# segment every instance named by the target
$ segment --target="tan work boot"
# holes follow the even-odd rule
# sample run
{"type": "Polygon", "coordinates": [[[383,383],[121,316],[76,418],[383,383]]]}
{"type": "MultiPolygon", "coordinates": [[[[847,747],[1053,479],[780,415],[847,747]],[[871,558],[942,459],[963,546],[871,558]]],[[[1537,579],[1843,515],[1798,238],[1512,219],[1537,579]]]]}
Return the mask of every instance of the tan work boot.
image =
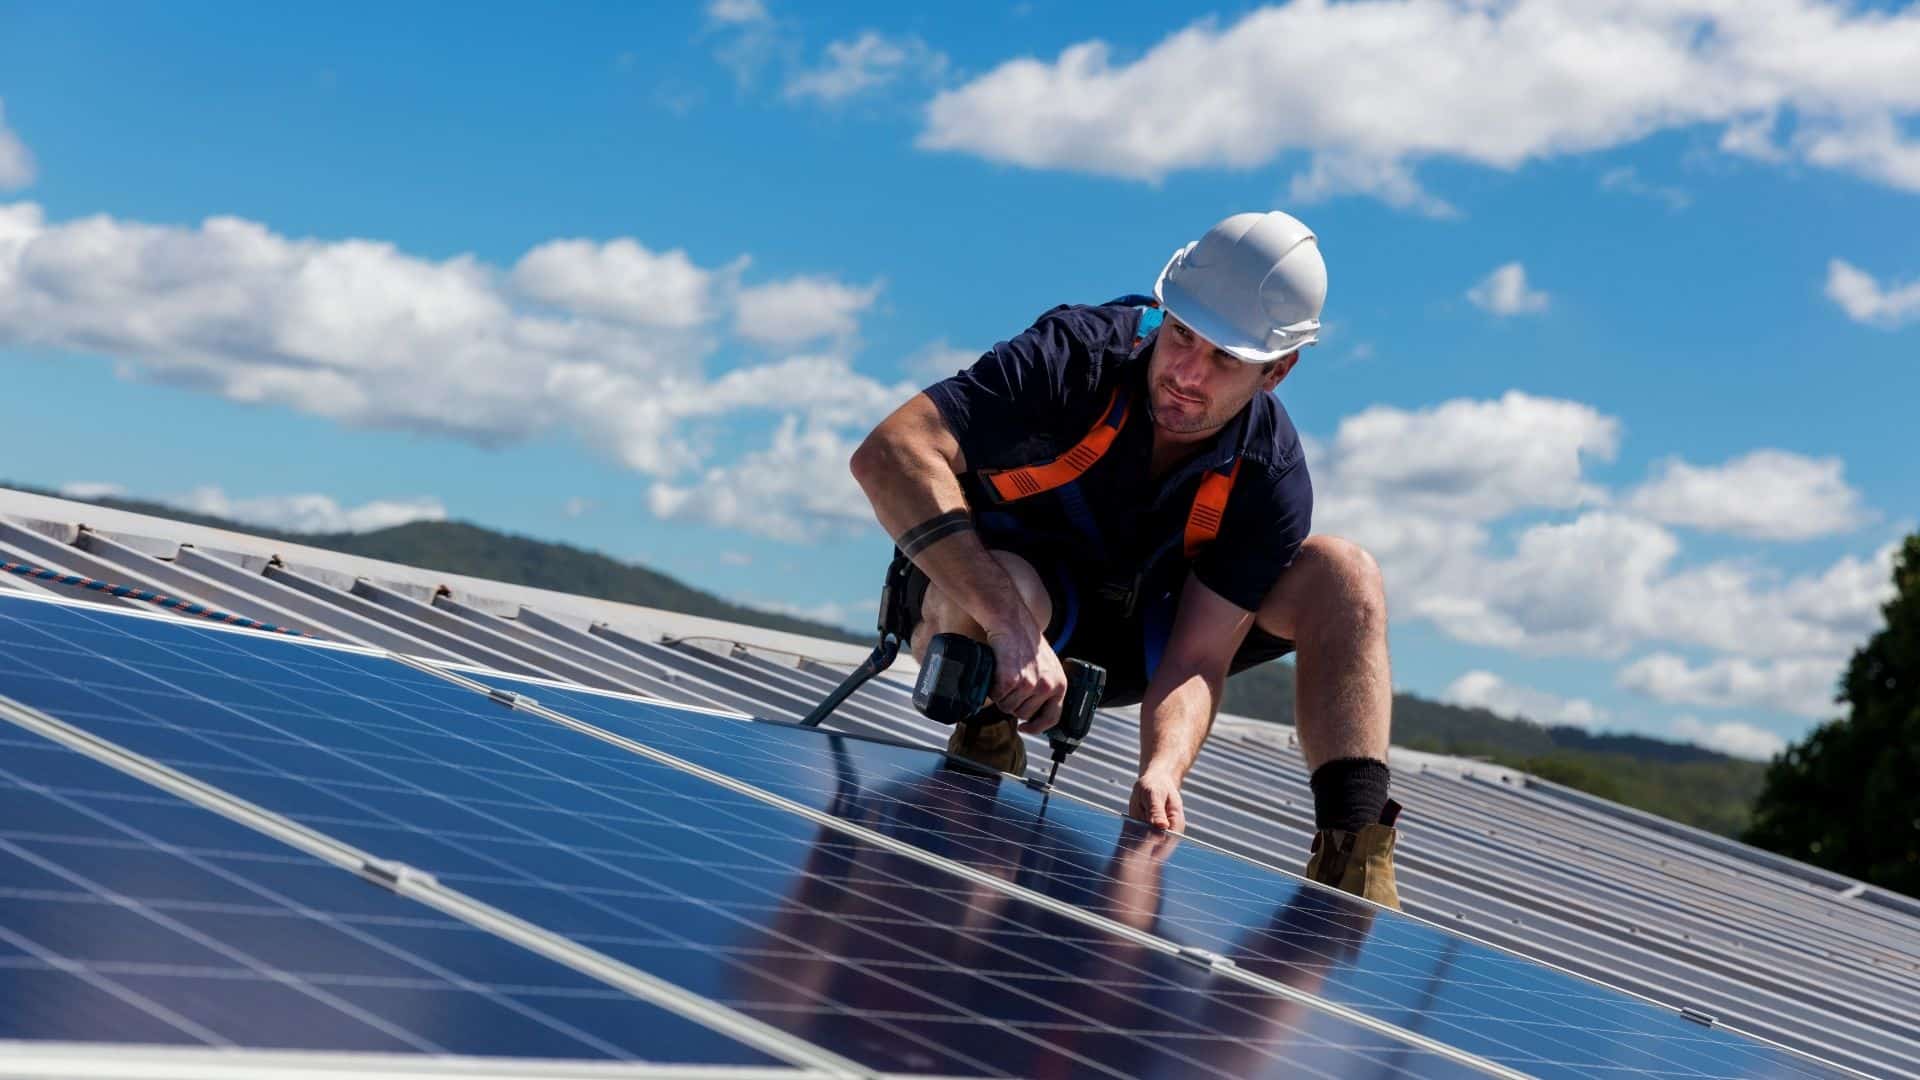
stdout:
{"type": "Polygon", "coordinates": [[[1402,808],[1390,799],[1382,813],[1380,823],[1367,825],[1356,833],[1333,829],[1319,830],[1315,835],[1304,875],[1310,879],[1368,899],[1398,911],[1400,906],[1391,858],[1398,833],[1392,826],[1402,808]]]}
{"type": "Polygon", "coordinates": [[[1024,777],[1027,758],[1026,749],[1013,718],[1008,717],[1003,721],[989,722],[972,729],[963,724],[956,724],[948,742],[949,753],[1019,777],[1024,777]],[[969,744],[969,730],[973,733],[969,744]]]}

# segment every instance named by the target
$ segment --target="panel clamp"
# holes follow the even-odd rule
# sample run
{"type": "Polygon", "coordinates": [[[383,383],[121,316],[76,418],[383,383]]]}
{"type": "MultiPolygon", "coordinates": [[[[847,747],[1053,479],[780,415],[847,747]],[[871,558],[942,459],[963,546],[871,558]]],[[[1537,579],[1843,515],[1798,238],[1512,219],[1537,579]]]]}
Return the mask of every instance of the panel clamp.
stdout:
{"type": "Polygon", "coordinates": [[[360,869],[361,876],[398,894],[406,886],[427,887],[437,887],[439,883],[431,873],[401,862],[368,858],[362,862],[360,869]]]}
{"type": "Polygon", "coordinates": [[[1712,1015],[1690,1007],[1682,1007],[1680,1011],[1683,1018],[1705,1027],[1714,1027],[1717,1019],[1712,1015]]]}
{"type": "Polygon", "coordinates": [[[487,692],[490,698],[505,705],[510,708],[518,708],[537,704],[536,700],[529,696],[512,691],[495,687],[489,687],[487,692]]]}
{"type": "Polygon", "coordinates": [[[1179,946],[1177,954],[1180,958],[1201,967],[1218,970],[1237,967],[1233,960],[1210,950],[1196,946],[1179,946]]]}

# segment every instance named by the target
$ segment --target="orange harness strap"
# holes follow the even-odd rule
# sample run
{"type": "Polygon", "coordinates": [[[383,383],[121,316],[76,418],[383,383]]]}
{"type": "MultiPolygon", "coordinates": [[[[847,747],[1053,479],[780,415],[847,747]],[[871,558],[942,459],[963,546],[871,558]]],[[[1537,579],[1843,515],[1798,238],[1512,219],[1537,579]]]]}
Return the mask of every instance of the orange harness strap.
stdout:
{"type": "Polygon", "coordinates": [[[1210,470],[1201,482],[1187,520],[1184,535],[1184,551],[1188,560],[1194,558],[1202,547],[1217,537],[1230,493],[1240,467],[1240,460],[1236,457],[1227,471],[1210,470]]]}
{"type": "Polygon", "coordinates": [[[980,474],[1000,501],[1012,501],[1061,487],[1079,478],[1108,451],[1124,424],[1129,412],[1129,402],[1117,386],[1103,416],[1081,441],[1060,457],[1043,464],[998,470],[982,470],[980,474]]]}

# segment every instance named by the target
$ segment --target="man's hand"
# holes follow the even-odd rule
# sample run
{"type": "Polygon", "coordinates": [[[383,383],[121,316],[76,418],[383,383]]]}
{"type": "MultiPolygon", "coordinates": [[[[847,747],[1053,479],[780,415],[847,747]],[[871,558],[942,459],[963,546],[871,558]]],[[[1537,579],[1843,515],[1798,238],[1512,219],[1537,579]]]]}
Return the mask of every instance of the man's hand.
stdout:
{"type": "Polygon", "coordinates": [[[1148,822],[1155,827],[1175,832],[1184,832],[1185,820],[1179,780],[1167,771],[1150,767],[1141,773],[1133,786],[1128,811],[1129,816],[1148,822]]]}
{"type": "Polygon", "coordinates": [[[987,642],[995,656],[995,672],[990,696],[998,709],[1022,720],[1021,730],[1031,733],[1043,732],[1058,723],[1066,687],[1066,677],[1060,661],[1040,632],[1028,625],[1012,632],[989,632],[987,642]]]}

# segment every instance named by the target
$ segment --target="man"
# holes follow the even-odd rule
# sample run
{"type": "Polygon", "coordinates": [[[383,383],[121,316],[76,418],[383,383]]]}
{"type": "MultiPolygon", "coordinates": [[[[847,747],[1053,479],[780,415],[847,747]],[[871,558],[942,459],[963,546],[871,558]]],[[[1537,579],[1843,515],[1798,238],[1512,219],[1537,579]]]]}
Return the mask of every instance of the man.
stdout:
{"type": "Polygon", "coordinates": [[[1061,654],[1107,667],[1106,705],[1140,703],[1142,746],[1128,812],[1163,829],[1185,828],[1180,786],[1208,734],[1228,673],[1296,652],[1296,733],[1310,770],[1317,829],[1307,875],[1397,908],[1391,861],[1397,805],[1388,798],[1389,678],[1384,587],[1367,552],[1343,539],[1308,535],[1312,494],[1299,437],[1273,391],[1317,338],[1327,276],[1315,235],[1295,218],[1277,211],[1233,215],[1173,255],[1148,297],[1127,297],[1103,306],[1060,306],[962,372],[913,398],[878,425],[853,455],[851,469],[911,568],[906,580],[910,645],[918,658],[936,633],[959,633],[987,643],[997,661],[990,699],[1009,720],[949,744],[952,751],[1019,775],[1026,762],[1019,730],[1039,734],[1057,722],[1065,686],[1061,654]]]}

